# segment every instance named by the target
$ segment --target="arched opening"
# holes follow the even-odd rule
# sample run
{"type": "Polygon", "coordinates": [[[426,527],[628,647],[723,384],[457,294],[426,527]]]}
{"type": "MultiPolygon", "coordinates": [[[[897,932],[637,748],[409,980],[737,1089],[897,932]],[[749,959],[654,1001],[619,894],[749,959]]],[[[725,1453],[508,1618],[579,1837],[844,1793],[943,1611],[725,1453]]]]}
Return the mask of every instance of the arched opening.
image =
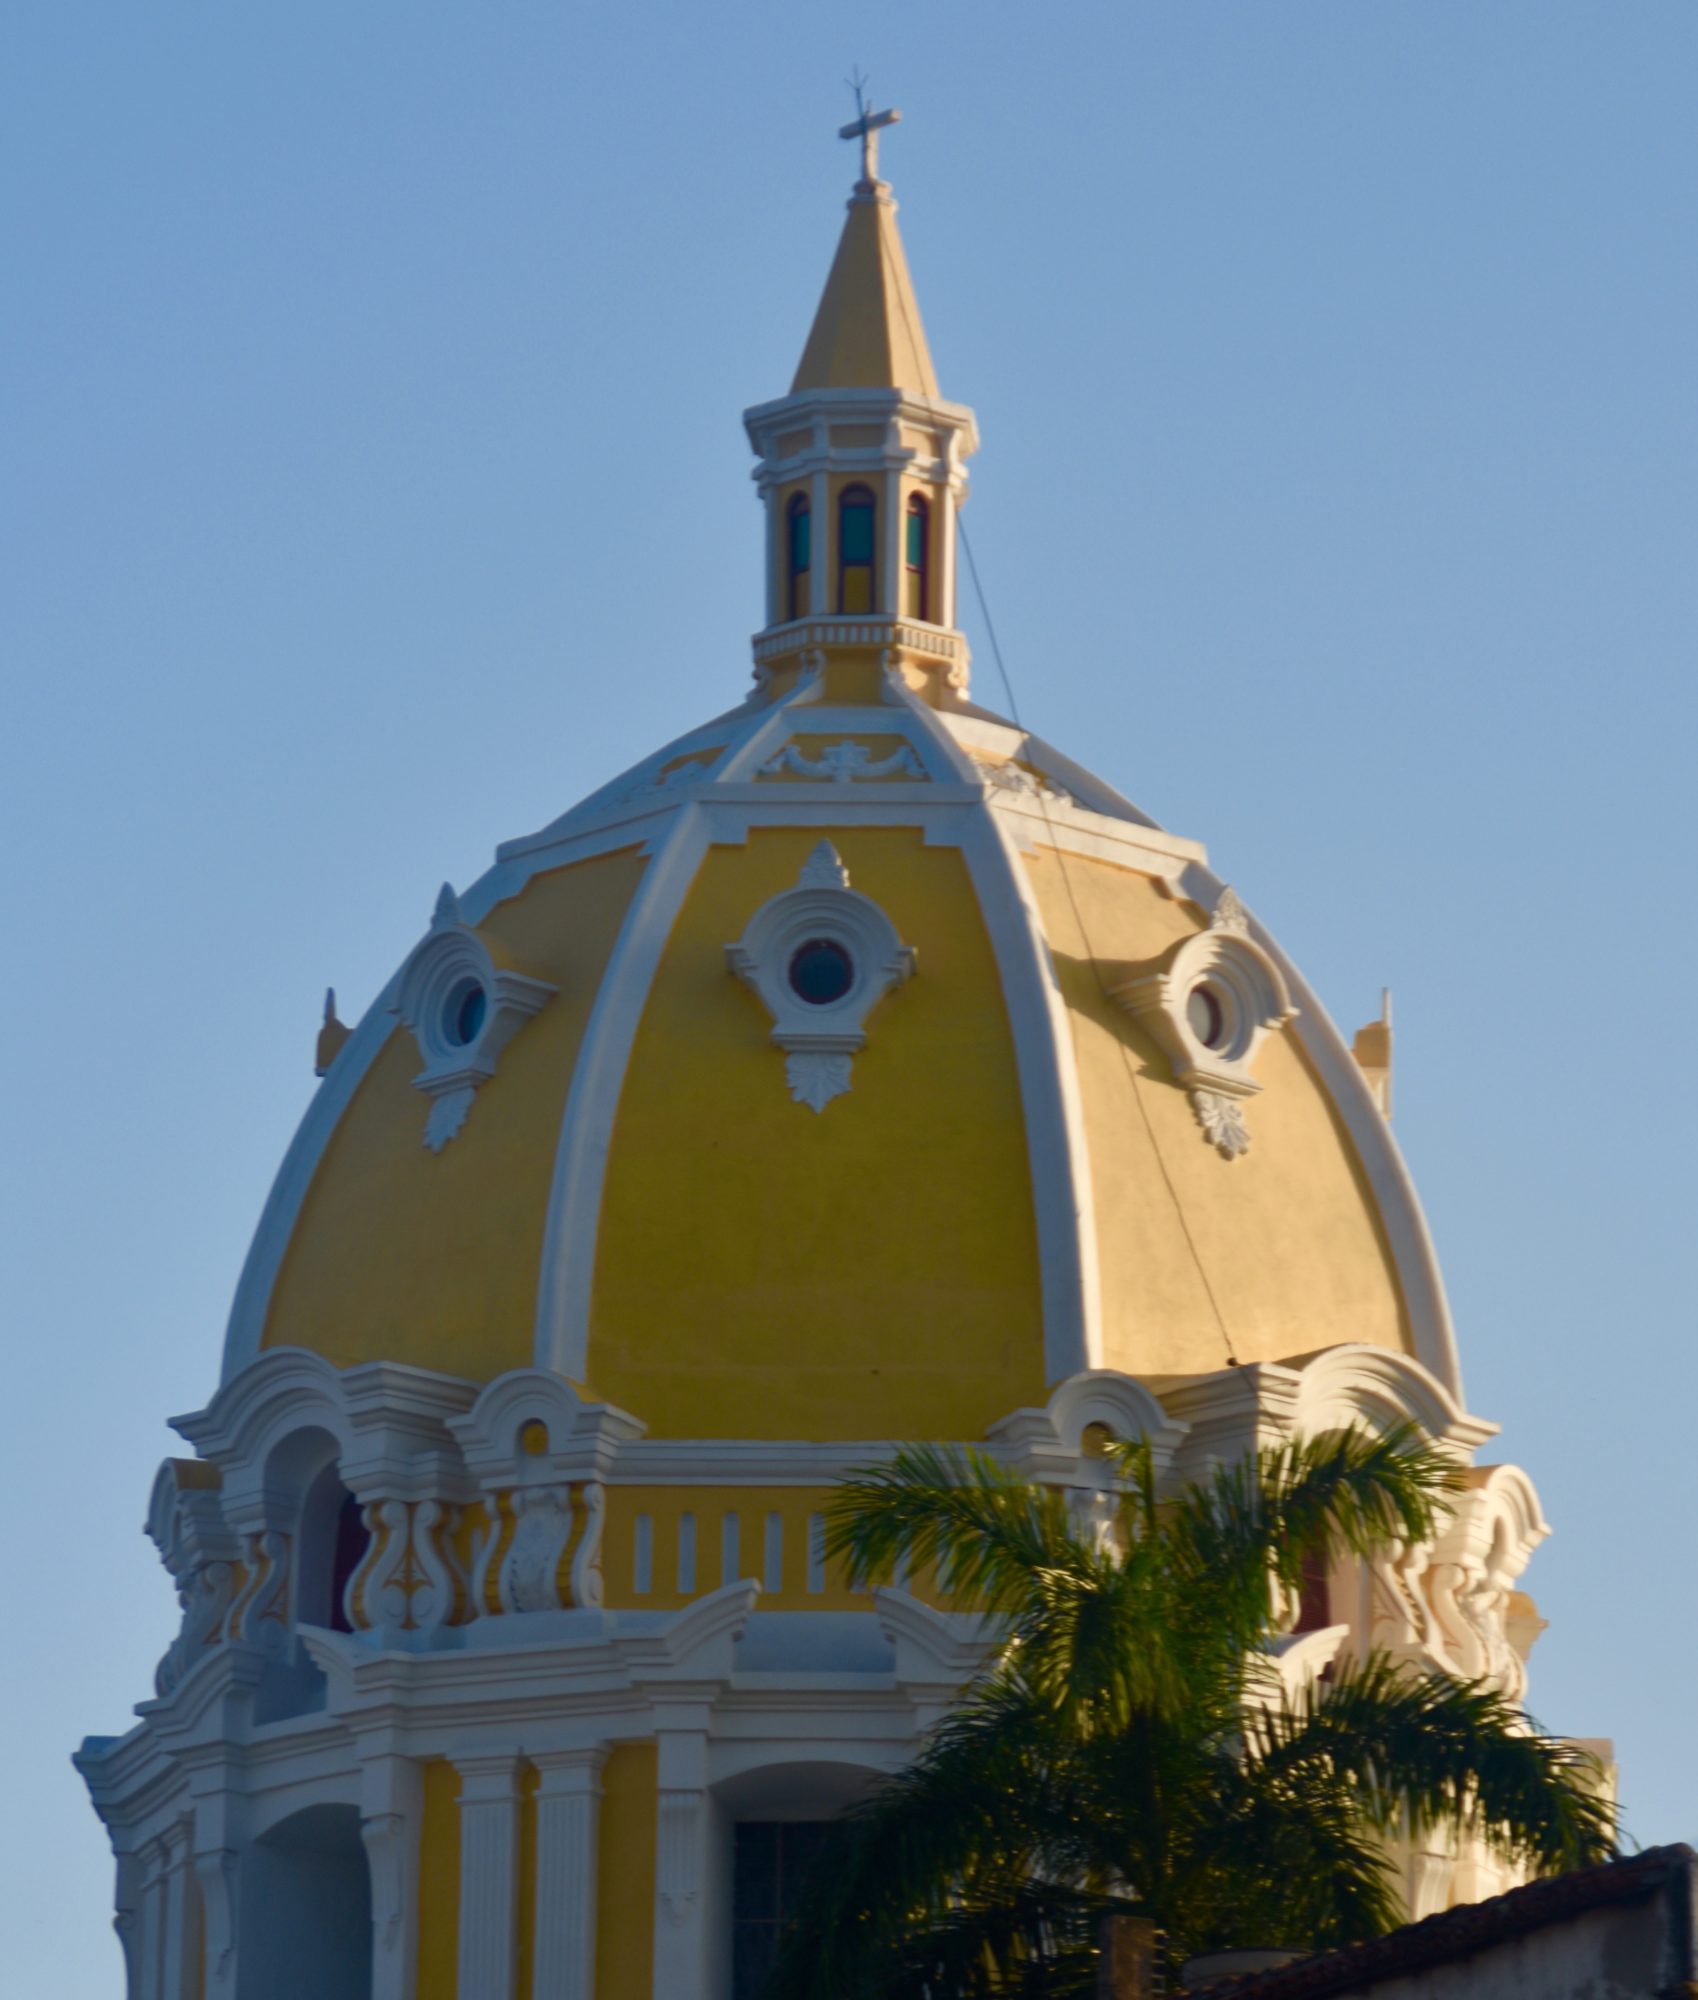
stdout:
{"type": "Polygon", "coordinates": [[[370,1875],[356,1807],[326,1803],[298,1811],[255,1841],[244,1858],[241,1881],[239,2000],[370,2000],[372,1989],[372,1925],[370,1875]]]}
{"type": "Polygon", "coordinates": [[[339,1476],[337,1439],[327,1430],[305,1426],[284,1439],[267,1461],[266,1484],[275,1495],[293,1497],[293,1507],[276,1518],[288,1544],[288,1593],[280,1608],[289,1629],[287,1643],[267,1664],[255,1700],[255,1721],[269,1722],[319,1709],[325,1700],[325,1678],[299,1641],[300,1626],[320,1626],[342,1631],[352,1630],[345,1603],[348,1582],[365,1554],[369,1538],[360,1506],[339,1476]]]}
{"type": "Polygon", "coordinates": [[[868,1791],[879,1773],[864,1766],[823,1762],[761,1766],[715,1787],[715,1804],[726,1826],[729,1918],[724,1944],[727,1967],[722,1988],[734,2000],[756,2000],[771,1969],[788,1925],[794,1920],[810,1869],[816,1860],[829,1822],[868,1791]]]}
{"type": "Polygon", "coordinates": [[[917,620],[927,620],[931,618],[930,563],[930,506],[922,495],[915,493],[909,497],[905,522],[904,557],[904,615],[917,620]]]}
{"type": "Polygon", "coordinates": [[[335,1461],[322,1467],[304,1493],[300,1511],[295,1615],[297,1624],[318,1625],[345,1632],[353,1629],[346,1605],[347,1586],[365,1553],[370,1539],[360,1504],[342,1481],[335,1461]]]}
{"type": "Polygon", "coordinates": [[[838,520],[838,612],[865,615],[875,609],[876,502],[872,491],[863,485],[847,486],[840,496],[838,520]]]}
{"type": "Polygon", "coordinates": [[[808,497],[797,493],[788,503],[785,520],[786,580],[785,617],[793,621],[806,616],[811,608],[810,597],[812,532],[811,511],[808,497]]]}

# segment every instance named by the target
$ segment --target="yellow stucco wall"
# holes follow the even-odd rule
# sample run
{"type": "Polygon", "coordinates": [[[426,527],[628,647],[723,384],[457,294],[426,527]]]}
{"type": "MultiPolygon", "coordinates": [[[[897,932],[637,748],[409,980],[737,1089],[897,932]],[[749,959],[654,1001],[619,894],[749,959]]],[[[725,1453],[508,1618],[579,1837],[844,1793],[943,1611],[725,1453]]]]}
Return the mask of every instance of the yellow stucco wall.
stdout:
{"type": "Polygon", "coordinates": [[[961,854],[924,846],[918,829],[755,830],[746,846],[711,849],[670,939],[638,1034],[614,1133],[602,1211],[588,1358],[592,1388],[642,1417],[657,1436],[978,1437],[992,1420],[1043,1395],[1041,1303],[1024,1120],[999,976],[961,854]],[[793,886],[807,855],[828,830],[859,888],[880,904],[918,955],[918,973],[874,1010],[850,1090],[818,1114],[791,1100],[764,1006],[725,966],[724,947],[768,897],[793,886]]]}
{"type": "Polygon", "coordinates": [[[653,2000],[653,1915],[655,1896],[655,1852],[658,1797],[656,1745],[644,1743],[615,1746],[603,1767],[597,1882],[596,2000],[653,2000]]]}
{"type": "Polygon", "coordinates": [[[1205,1142],[1188,1099],[1153,1042],[1103,990],[1087,952],[1079,918],[1109,986],[1136,974],[1201,923],[1193,906],[1165,898],[1151,877],[1070,855],[1066,882],[1056,853],[1040,849],[1029,864],[1063,991],[1071,1009],[1093,1180],[1102,1284],[1106,1365],[1149,1377],[1217,1370],[1229,1359],[1221,1318],[1240,1362],[1294,1357],[1337,1342],[1362,1341],[1412,1353],[1407,1317],[1378,1212],[1351,1141],[1292,1031],[1274,1035],[1263,1046],[1255,1072],[1263,1087],[1246,1108],[1252,1144],[1247,1154],[1229,1163],[1205,1142]]]}
{"type": "Polygon", "coordinates": [[[482,1086],[459,1135],[434,1155],[422,1144],[429,1099],[411,1084],[421,1065],[413,1036],[398,1027],[357,1090],[319,1164],[279,1274],[266,1327],[265,1346],[299,1344],[343,1366],[375,1358],[404,1361],[482,1380],[530,1362],[544,1218],[567,1092],[581,1037],[618,929],[645,864],[628,850],[539,876],[518,898],[497,908],[479,930],[497,962],[556,984],[560,991],[508,1044],[494,1077],[482,1086]]]}
{"type": "Polygon", "coordinates": [[[809,1589],[810,1521],[828,1505],[830,1489],[790,1487],[608,1487],[603,1552],[606,1601],[610,1608],[677,1609],[729,1582],[765,1578],[767,1523],[772,1514],[780,1518],[781,1588],[776,1592],[763,1589],[762,1610],[871,1610],[869,1594],[850,1592],[835,1561],[824,1566],[821,1591],[809,1589]],[[638,1519],[648,1517],[651,1540],[651,1588],[646,1594],[636,1591],[635,1541],[638,1519]],[[694,1589],[679,1590],[680,1526],[687,1513],[695,1524],[694,1589]],[[738,1561],[729,1575],[723,1566],[725,1515],[737,1515],[738,1561]]]}
{"type": "Polygon", "coordinates": [[[424,1771],[424,1803],[420,1853],[417,2000],[457,2000],[457,1978],[460,1854],[459,1775],[450,1762],[439,1760],[428,1763],[424,1771]]]}

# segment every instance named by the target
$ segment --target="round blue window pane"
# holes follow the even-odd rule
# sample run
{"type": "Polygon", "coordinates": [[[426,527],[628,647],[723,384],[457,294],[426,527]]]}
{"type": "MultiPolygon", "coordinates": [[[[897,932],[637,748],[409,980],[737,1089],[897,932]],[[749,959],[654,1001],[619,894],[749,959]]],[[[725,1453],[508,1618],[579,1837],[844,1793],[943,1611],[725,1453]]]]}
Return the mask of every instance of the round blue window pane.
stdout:
{"type": "Polygon", "coordinates": [[[467,1046],[476,1040],[484,1024],[487,1012],[487,995],[481,984],[471,981],[457,992],[450,1004],[449,1036],[456,1045],[467,1046]]]}
{"type": "Polygon", "coordinates": [[[839,1000],[849,991],[854,979],[853,962],[847,950],[835,940],[815,939],[804,943],[792,956],[788,972],[790,986],[799,998],[810,1005],[823,1006],[839,1000]]]}

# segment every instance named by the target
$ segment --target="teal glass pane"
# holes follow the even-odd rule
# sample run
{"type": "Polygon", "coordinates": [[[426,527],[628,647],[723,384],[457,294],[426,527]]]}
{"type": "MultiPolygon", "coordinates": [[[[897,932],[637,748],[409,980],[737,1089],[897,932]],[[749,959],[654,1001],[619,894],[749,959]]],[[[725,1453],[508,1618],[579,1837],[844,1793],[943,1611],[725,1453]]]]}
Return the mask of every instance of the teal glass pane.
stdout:
{"type": "Polygon", "coordinates": [[[925,517],[921,514],[912,512],[907,516],[906,529],[906,563],[913,568],[923,568],[925,560],[925,517]]]}
{"type": "Polygon", "coordinates": [[[843,507],[841,514],[842,560],[846,563],[869,563],[873,560],[874,542],[874,508],[870,504],[852,503],[843,507]]]}
{"type": "Polygon", "coordinates": [[[805,510],[799,510],[790,516],[790,569],[793,574],[809,570],[811,563],[811,515],[805,510]]]}

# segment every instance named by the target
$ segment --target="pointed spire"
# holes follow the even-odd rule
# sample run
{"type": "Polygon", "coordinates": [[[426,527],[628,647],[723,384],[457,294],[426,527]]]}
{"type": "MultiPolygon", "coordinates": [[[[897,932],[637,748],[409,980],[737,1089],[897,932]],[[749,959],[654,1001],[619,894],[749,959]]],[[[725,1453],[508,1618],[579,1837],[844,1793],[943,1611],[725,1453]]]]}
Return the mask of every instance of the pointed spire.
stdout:
{"type": "Polygon", "coordinates": [[[860,116],[839,135],[862,144],[864,177],[856,183],[838,248],[791,391],[846,388],[896,388],[934,399],[939,395],[936,378],[896,222],[896,207],[887,182],[875,178],[877,131],[900,118],[896,111],[874,114],[862,103],[860,116]]]}

